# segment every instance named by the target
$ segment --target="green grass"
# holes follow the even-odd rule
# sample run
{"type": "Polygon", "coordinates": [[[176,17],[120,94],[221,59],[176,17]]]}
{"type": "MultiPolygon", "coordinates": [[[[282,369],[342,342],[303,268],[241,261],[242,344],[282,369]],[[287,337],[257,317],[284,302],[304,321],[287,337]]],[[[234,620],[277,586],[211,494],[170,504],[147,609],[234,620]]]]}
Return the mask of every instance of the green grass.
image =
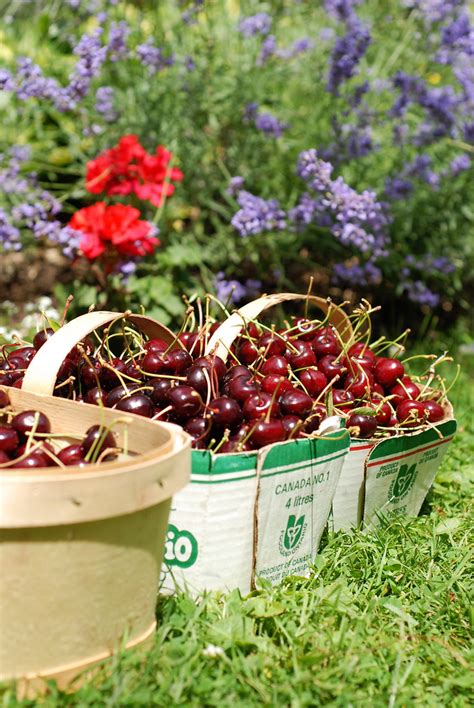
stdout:
{"type": "MultiPolygon", "coordinates": [[[[471,390],[466,370],[452,393],[460,427],[420,518],[398,521],[370,533],[329,534],[310,579],[291,577],[279,588],[262,587],[243,599],[237,591],[224,595],[212,592],[194,601],[186,594],[160,599],[157,609],[159,624],[154,646],[144,660],[137,652],[119,656],[110,663],[111,670],[83,686],[76,694],[67,696],[53,688],[44,700],[20,705],[75,706],[251,706],[255,705],[302,706],[468,706],[474,689],[472,638],[473,525],[472,500],[474,433],[471,390]]],[[[11,689],[3,693],[3,706],[19,705],[11,689]]]]}

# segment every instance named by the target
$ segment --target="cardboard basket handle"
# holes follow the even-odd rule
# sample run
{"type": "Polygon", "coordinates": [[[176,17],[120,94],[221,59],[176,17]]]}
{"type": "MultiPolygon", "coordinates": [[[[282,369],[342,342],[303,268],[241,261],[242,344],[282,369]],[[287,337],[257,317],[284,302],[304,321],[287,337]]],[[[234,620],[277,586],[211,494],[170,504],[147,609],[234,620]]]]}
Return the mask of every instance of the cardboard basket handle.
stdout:
{"type": "Polygon", "coordinates": [[[74,346],[97,328],[124,317],[135,325],[150,338],[161,338],[168,344],[175,342],[180,346],[173,332],[155,320],[146,316],[105,311],[95,311],[80,316],[64,325],[59,329],[46,341],[33,358],[26,371],[22,384],[22,390],[34,393],[52,395],[61,364],[74,346]]]}
{"type": "Polygon", "coordinates": [[[283,302],[295,300],[308,300],[329,316],[329,320],[337,330],[342,340],[346,342],[351,339],[353,332],[351,323],[346,313],[336,305],[326,299],[316,296],[291,293],[281,293],[277,294],[265,295],[248,303],[233,313],[214,333],[210,339],[206,348],[206,354],[214,353],[226,361],[230,347],[241,331],[247,321],[255,319],[260,313],[283,302]]]}

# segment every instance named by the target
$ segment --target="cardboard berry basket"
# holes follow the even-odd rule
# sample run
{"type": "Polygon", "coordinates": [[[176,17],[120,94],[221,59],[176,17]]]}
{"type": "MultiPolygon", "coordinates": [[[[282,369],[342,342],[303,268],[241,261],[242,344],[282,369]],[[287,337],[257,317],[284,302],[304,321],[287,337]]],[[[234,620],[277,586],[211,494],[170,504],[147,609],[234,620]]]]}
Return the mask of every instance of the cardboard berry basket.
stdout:
{"type": "MultiPolygon", "coordinates": [[[[61,687],[77,687],[84,671],[96,666],[118,649],[138,646],[153,636],[156,624],[155,607],[166,531],[172,495],[187,483],[190,471],[190,439],[176,426],[156,423],[138,416],[32,392],[37,389],[43,392],[54,386],[57,371],[65,355],[71,348],[70,339],[80,340],[106,318],[104,313],[85,322],[66,325],[54,346],[48,346],[25,378],[24,389],[5,387],[13,412],[37,409],[49,416],[53,432],[64,435],[65,445],[71,441],[70,435],[83,435],[92,424],[111,426],[117,441],[124,451],[116,460],[79,468],[50,467],[36,470],[0,468],[0,564],[2,575],[0,586],[0,681],[16,680],[19,695],[33,696],[44,688],[46,679],[55,678],[61,687]]],[[[157,331],[154,322],[146,324],[152,333],[157,331]]],[[[108,321],[117,316],[109,313],[108,321]]]]}
{"type": "MultiPolygon", "coordinates": [[[[238,588],[245,593],[253,587],[256,577],[262,577],[274,584],[291,574],[308,575],[327,521],[343,462],[349,448],[349,433],[340,429],[339,419],[331,419],[318,436],[273,444],[252,452],[214,454],[209,451],[193,450],[191,483],[174,497],[166,543],[165,558],[169,571],[164,578],[164,589],[172,590],[176,586],[185,586],[191,591],[238,588]]],[[[266,309],[290,300],[308,300],[326,313],[344,340],[353,332],[345,312],[321,298],[284,293],[263,297],[246,305],[229,317],[211,337],[205,353],[215,353],[225,361],[230,347],[246,322],[254,319],[266,309]]]]}

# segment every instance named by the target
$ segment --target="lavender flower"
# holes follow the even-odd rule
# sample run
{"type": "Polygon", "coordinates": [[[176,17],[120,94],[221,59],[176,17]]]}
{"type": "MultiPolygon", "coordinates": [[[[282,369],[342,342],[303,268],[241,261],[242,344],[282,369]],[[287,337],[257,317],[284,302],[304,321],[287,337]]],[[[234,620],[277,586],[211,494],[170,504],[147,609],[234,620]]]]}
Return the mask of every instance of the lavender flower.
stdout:
{"type": "Polygon", "coordinates": [[[355,15],[354,6],[360,4],[360,0],[325,0],[324,5],[327,13],[339,21],[346,22],[353,19],[355,15]]]}
{"type": "Polygon", "coordinates": [[[333,168],[329,162],[325,162],[319,158],[316,150],[313,148],[300,153],[297,164],[297,173],[303,180],[307,182],[312,189],[316,191],[323,191],[329,188],[331,183],[331,176],[333,168]]]}
{"type": "Polygon", "coordinates": [[[101,115],[105,122],[114,122],[117,118],[117,113],[114,109],[114,91],[113,87],[103,86],[97,89],[96,94],[95,110],[101,115]]]}
{"type": "Polygon", "coordinates": [[[260,292],[262,284],[260,280],[254,279],[248,279],[243,283],[235,279],[226,279],[224,271],[219,271],[214,282],[214,287],[216,291],[216,296],[220,301],[225,303],[230,302],[234,304],[238,303],[244,298],[252,298],[260,292]]]}
{"type": "Polygon", "coordinates": [[[359,21],[352,23],[348,28],[346,34],[342,37],[338,38],[331,54],[328,82],[327,89],[336,96],[339,95],[339,91],[340,85],[353,76],[361,59],[364,55],[371,40],[370,34],[367,27],[359,21]]]}
{"type": "Polygon", "coordinates": [[[0,68],[0,90],[10,91],[14,90],[14,83],[12,75],[7,69],[0,68]]]}
{"type": "Polygon", "coordinates": [[[31,147],[28,145],[15,145],[10,148],[10,153],[12,160],[16,162],[21,163],[28,161],[31,157],[31,147]]]}
{"type": "Polygon", "coordinates": [[[333,265],[333,280],[336,284],[347,285],[354,287],[363,287],[369,285],[378,285],[382,280],[382,271],[372,261],[368,261],[364,264],[354,263],[355,264],[337,263],[333,265]]]}
{"type": "Polygon", "coordinates": [[[261,233],[266,231],[281,230],[286,227],[285,212],[281,210],[277,200],[265,200],[246,191],[240,191],[237,200],[241,208],[234,216],[231,221],[232,226],[239,232],[240,236],[244,237],[261,233]]]}
{"type": "Polygon", "coordinates": [[[467,154],[463,154],[454,158],[450,163],[449,168],[452,176],[456,176],[462,172],[469,169],[472,163],[471,158],[467,154]]]}
{"type": "Polygon", "coordinates": [[[108,48],[101,43],[101,38],[103,30],[100,26],[92,33],[83,35],[78,44],[73,51],[79,58],[74,70],[69,79],[69,84],[67,88],[67,93],[72,101],[76,102],[84,98],[87,94],[92,81],[99,73],[102,66],[106,59],[108,48]]]}
{"type": "Polygon", "coordinates": [[[297,205],[289,211],[288,215],[289,219],[295,226],[298,231],[303,230],[305,227],[314,222],[316,213],[318,208],[318,200],[312,198],[309,193],[305,192],[300,198],[297,205]]]}
{"type": "Polygon", "coordinates": [[[244,115],[244,121],[249,122],[255,120],[258,114],[259,104],[256,102],[250,102],[245,106],[244,115]]]}
{"type": "Polygon", "coordinates": [[[420,280],[409,280],[402,283],[403,288],[403,292],[405,292],[409,300],[417,304],[426,306],[432,309],[436,307],[440,301],[440,296],[429,289],[427,285],[420,280]]]}
{"type": "Polygon", "coordinates": [[[149,41],[136,47],[136,53],[142,64],[148,68],[150,74],[153,74],[163,70],[168,67],[173,65],[175,60],[173,55],[166,56],[161,48],[154,46],[149,39],[149,41]]]}
{"type": "Polygon", "coordinates": [[[266,112],[264,112],[257,115],[255,122],[256,127],[268,136],[276,138],[280,138],[285,130],[289,127],[287,123],[280,122],[276,117],[266,112]]]}
{"type": "Polygon", "coordinates": [[[229,195],[234,196],[242,189],[245,181],[243,177],[239,176],[233,176],[229,181],[228,187],[227,187],[226,191],[229,195]]]}
{"type": "Polygon", "coordinates": [[[108,41],[108,50],[111,61],[116,62],[127,56],[127,47],[126,45],[127,39],[130,33],[130,28],[124,20],[118,23],[112,22],[110,26],[108,41]]]}
{"type": "Polygon", "coordinates": [[[268,13],[262,12],[242,19],[239,24],[238,29],[241,34],[246,38],[257,35],[267,35],[270,31],[272,20],[268,13]]]}
{"type": "Polygon", "coordinates": [[[12,251],[17,251],[21,249],[20,234],[19,230],[15,226],[11,224],[5,211],[0,208],[0,243],[3,249],[7,251],[14,250],[12,251]]]}
{"type": "Polygon", "coordinates": [[[196,69],[196,65],[194,60],[190,55],[186,55],[184,58],[184,65],[187,71],[190,72],[194,71],[196,69]]]}
{"type": "Polygon", "coordinates": [[[259,56],[257,57],[256,64],[258,66],[262,66],[269,58],[277,53],[277,44],[276,39],[274,35],[270,35],[266,37],[262,43],[262,47],[259,56]]]}
{"type": "Polygon", "coordinates": [[[398,177],[386,178],[384,192],[388,199],[394,201],[403,199],[409,196],[413,191],[413,183],[409,180],[398,177]]]}

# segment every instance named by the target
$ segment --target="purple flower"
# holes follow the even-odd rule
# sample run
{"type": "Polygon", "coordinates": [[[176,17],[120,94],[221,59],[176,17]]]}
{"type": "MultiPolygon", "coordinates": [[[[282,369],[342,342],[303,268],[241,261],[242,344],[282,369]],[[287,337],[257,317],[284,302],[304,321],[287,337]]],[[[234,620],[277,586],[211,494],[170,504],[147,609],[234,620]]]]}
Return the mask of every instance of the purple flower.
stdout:
{"type": "Polygon", "coordinates": [[[463,154],[454,158],[450,163],[449,168],[452,176],[456,176],[460,173],[470,168],[472,163],[471,158],[467,154],[463,154]]]}
{"type": "Polygon", "coordinates": [[[120,22],[112,22],[110,26],[108,41],[108,50],[111,61],[115,62],[127,56],[127,47],[126,45],[127,39],[130,33],[130,28],[124,20],[120,22]]]}
{"type": "Polygon", "coordinates": [[[13,78],[10,72],[6,69],[0,68],[0,90],[9,91],[14,90],[14,83],[13,78]]]}
{"type": "Polygon", "coordinates": [[[240,191],[237,200],[241,208],[234,216],[231,221],[232,226],[239,232],[240,236],[244,237],[257,234],[268,231],[278,230],[282,230],[286,227],[285,212],[281,210],[277,200],[265,200],[246,191],[240,191]]]}
{"type": "Polygon", "coordinates": [[[72,52],[79,58],[73,72],[69,78],[69,84],[67,88],[67,93],[73,101],[78,101],[82,99],[87,95],[92,80],[98,75],[107,56],[107,46],[103,46],[101,40],[102,32],[102,28],[98,27],[92,34],[84,34],[72,52]]]}
{"type": "Polygon", "coordinates": [[[226,191],[229,195],[234,196],[242,189],[245,181],[243,177],[239,176],[233,176],[229,181],[228,187],[227,187],[226,191]]]}
{"type": "Polygon", "coordinates": [[[331,183],[331,176],[333,168],[331,164],[318,158],[317,151],[313,148],[300,153],[297,164],[297,173],[303,180],[307,182],[310,187],[316,191],[323,191],[329,187],[331,183]]]}
{"type": "Polygon", "coordinates": [[[161,48],[154,46],[149,39],[146,43],[137,46],[136,53],[142,64],[149,69],[150,74],[153,74],[162,70],[174,64],[174,59],[173,55],[166,56],[161,48]]]}
{"type": "Polygon", "coordinates": [[[302,53],[306,52],[314,47],[314,42],[310,38],[306,37],[302,37],[294,41],[291,50],[291,56],[295,56],[302,53]]]}
{"type": "Polygon", "coordinates": [[[339,95],[339,89],[340,85],[353,76],[361,59],[365,53],[371,40],[370,34],[367,27],[359,21],[352,23],[348,28],[345,35],[337,39],[331,54],[327,89],[336,96],[339,95]]]}
{"type": "Polygon", "coordinates": [[[184,58],[184,65],[187,71],[190,72],[194,71],[196,69],[196,65],[194,60],[190,55],[186,55],[184,58]]]}
{"type": "Polygon", "coordinates": [[[288,215],[289,219],[295,226],[298,231],[303,229],[310,224],[314,222],[316,213],[318,208],[318,200],[314,199],[309,193],[305,192],[300,198],[297,205],[289,211],[288,215]]]}
{"type": "Polygon", "coordinates": [[[262,47],[259,56],[257,57],[256,64],[257,66],[261,66],[272,56],[276,54],[277,50],[277,46],[276,39],[274,35],[270,35],[266,37],[262,43],[262,47]]]}
{"type": "Polygon", "coordinates": [[[354,287],[363,287],[369,285],[378,285],[382,280],[382,271],[372,261],[368,261],[364,264],[354,263],[355,264],[337,263],[333,265],[333,281],[338,284],[347,285],[354,287]]]}
{"type": "Polygon", "coordinates": [[[463,12],[447,26],[442,29],[442,45],[452,48],[454,47],[459,50],[465,51],[469,54],[474,54],[474,40],[473,29],[471,26],[469,17],[467,13],[463,12]]]}
{"type": "Polygon", "coordinates": [[[345,143],[345,147],[349,158],[354,159],[368,155],[373,149],[373,145],[372,138],[370,134],[370,129],[360,130],[354,128],[347,137],[345,143]]]}
{"type": "Polygon", "coordinates": [[[436,308],[440,301],[440,296],[429,289],[427,285],[420,280],[409,280],[402,283],[403,291],[411,301],[417,304],[426,306],[430,308],[436,308]]]}
{"type": "Polygon", "coordinates": [[[250,102],[245,106],[244,115],[244,121],[248,122],[252,121],[256,118],[258,114],[259,104],[256,102],[250,102]]]}
{"type": "Polygon", "coordinates": [[[386,178],[384,192],[388,199],[394,201],[403,199],[409,196],[413,191],[413,183],[409,180],[398,177],[386,178]]]}
{"type": "Polygon", "coordinates": [[[468,143],[474,144],[474,122],[470,122],[472,123],[465,123],[463,127],[463,134],[464,140],[468,143]]]}
{"type": "Polygon", "coordinates": [[[289,127],[287,123],[283,123],[269,113],[264,112],[257,115],[255,122],[256,127],[268,136],[276,138],[280,138],[285,130],[289,127]]]}
{"type": "Polygon", "coordinates": [[[117,118],[117,113],[114,109],[114,91],[113,87],[103,86],[97,89],[96,94],[95,110],[99,113],[106,122],[114,122],[117,118]]]}
{"type": "Polygon", "coordinates": [[[17,161],[15,162],[22,163],[28,161],[31,157],[31,147],[27,145],[15,145],[10,148],[10,153],[12,160],[17,161]]]}
{"type": "Polygon", "coordinates": [[[271,17],[266,12],[262,12],[242,19],[239,24],[238,29],[241,34],[245,37],[249,37],[257,35],[267,35],[269,32],[271,27],[272,21],[271,17]]]}
{"type": "Polygon", "coordinates": [[[12,250],[17,251],[21,249],[20,234],[19,230],[15,226],[11,224],[5,211],[0,208],[0,244],[4,250],[8,251],[12,250]]]}
{"type": "Polygon", "coordinates": [[[360,3],[360,0],[325,0],[324,5],[327,13],[336,19],[342,22],[346,22],[353,19],[355,15],[354,7],[360,3]]]}
{"type": "Polygon", "coordinates": [[[241,301],[244,297],[251,298],[260,293],[262,284],[260,280],[254,279],[247,279],[243,284],[235,279],[226,279],[224,271],[219,271],[214,282],[214,286],[217,298],[224,303],[230,302],[236,304],[241,301]]]}

